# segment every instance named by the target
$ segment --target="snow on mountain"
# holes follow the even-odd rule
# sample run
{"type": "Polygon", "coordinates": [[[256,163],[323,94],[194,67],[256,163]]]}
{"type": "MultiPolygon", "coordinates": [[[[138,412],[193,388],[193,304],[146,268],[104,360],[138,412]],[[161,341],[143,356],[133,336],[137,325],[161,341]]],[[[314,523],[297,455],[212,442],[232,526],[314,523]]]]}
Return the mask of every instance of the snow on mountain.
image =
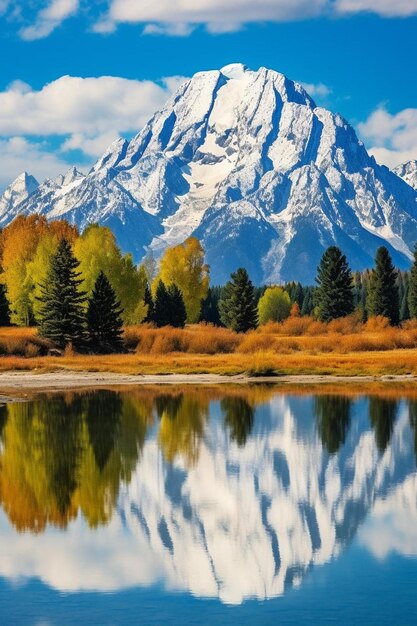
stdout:
{"type": "Polygon", "coordinates": [[[397,167],[393,170],[395,174],[400,177],[408,184],[416,190],[417,190],[417,160],[413,160],[397,167]]]}
{"type": "Polygon", "coordinates": [[[85,178],[57,193],[51,189],[51,180],[12,210],[29,214],[36,211],[51,217],[64,216],[81,228],[94,221],[112,227],[123,250],[132,252],[138,262],[149,248],[159,255],[166,246],[181,242],[190,235],[199,236],[205,248],[214,283],[224,282],[238,266],[245,265],[256,283],[293,279],[311,283],[320,257],[327,246],[337,244],[344,250],[355,270],[371,266],[377,246],[387,245],[397,265],[407,267],[417,236],[417,191],[386,168],[377,164],[358,140],[352,127],[340,116],[317,106],[302,87],[279,73],[265,68],[253,71],[240,64],[232,64],[220,70],[200,72],[182,86],[131,142],[121,139],[113,143],[85,178]]]}
{"type": "Polygon", "coordinates": [[[15,217],[16,213],[16,208],[30,196],[37,188],[39,184],[34,177],[24,172],[19,176],[8,186],[3,194],[0,198],[0,224],[7,223],[15,217]]]}

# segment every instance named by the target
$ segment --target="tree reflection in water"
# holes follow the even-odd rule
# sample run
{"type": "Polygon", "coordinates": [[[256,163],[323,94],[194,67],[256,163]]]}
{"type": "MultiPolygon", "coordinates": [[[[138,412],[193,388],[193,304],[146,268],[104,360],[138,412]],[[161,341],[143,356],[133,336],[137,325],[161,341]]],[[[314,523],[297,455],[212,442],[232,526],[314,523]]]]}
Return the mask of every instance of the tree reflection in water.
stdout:
{"type": "Polygon", "coordinates": [[[375,396],[371,396],[369,402],[369,412],[370,422],[375,432],[375,440],[379,451],[382,453],[386,450],[391,438],[398,409],[398,400],[383,398],[375,396]]]}
{"type": "MultiPolygon", "coordinates": [[[[158,418],[156,439],[165,461],[170,464],[177,463],[188,471],[197,465],[209,418],[211,402],[219,402],[224,430],[231,442],[241,449],[254,434],[256,407],[279,395],[275,389],[259,386],[243,388],[205,389],[188,388],[181,393],[172,388],[163,392],[154,388],[125,393],[106,391],[51,396],[43,395],[28,403],[13,403],[0,407],[0,503],[15,528],[20,531],[42,532],[48,525],[64,528],[81,513],[91,528],[109,523],[118,500],[121,483],[129,484],[142,453],[149,426],[158,418]]],[[[352,396],[322,394],[310,398],[321,444],[329,454],[336,455],[345,444],[352,420],[352,396]]],[[[395,398],[374,396],[369,398],[369,419],[373,429],[378,450],[383,453],[389,444],[398,410],[398,402],[395,398]]],[[[410,424],[414,433],[414,445],[417,460],[417,400],[408,402],[410,424]]]]}
{"type": "Polygon", "coordinates": [[[314,409],[317,420],[317,426],[319,435],[323,445],[331,455],[336,453],[345,442],[350,425],[352,400],[348,397],[333,395],[323,395],[321,396],[316,396],[314,402],[314,409]]]}
{"type": "Polygon", "coordinates": [[[44,397],[32,403],[18,403],[7,405],[7,415],[2,434],[3,449],[0,458],[0,502],[12,522],[19,531],[41,532],[49,523],[63,528],[80,510],[92,528],[109,520],[117,498],[121,481],[129,482],[145,440],[147,424],[147,413],[133,408],[129,399],[110,391],[104,391],[99,394],[91,393],[85,395],[44,397]]]}
{"type": "Polygon", "coordinates": [[[222,399],[221,403],[221,407],[224,414],[224,424],[229,431],[231,440],[236,442],[239,447],[243,447],[246,443],[248,437],[252,432],[254,421],[254,410],[253,408],[244,397],[233,396],[222,399]]]}

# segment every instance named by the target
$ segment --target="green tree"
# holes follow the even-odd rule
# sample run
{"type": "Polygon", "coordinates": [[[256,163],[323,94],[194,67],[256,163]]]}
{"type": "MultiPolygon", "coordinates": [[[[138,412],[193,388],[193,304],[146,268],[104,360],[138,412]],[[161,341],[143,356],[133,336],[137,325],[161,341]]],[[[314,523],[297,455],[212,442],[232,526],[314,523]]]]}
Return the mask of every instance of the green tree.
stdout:
{"type": "Polygon", "coordinates": [[[259,324],[262,325],[270,321],[280,322],[287,318],[290,314],[291,306],[291,300],[289,294],[280,287],[268,287],[258,303],[258,316],[259,324]]]}
{"type": "Polygon", "coordinates": [[[408,301],[408,306],[410,315],[413,319],[417,318],[417,243],[414,250],[414,261],[410,273],[409,278],[408,301]]]}
{"type": "Polygon", "coordinates": [[[4,284],[0,284],[0,326],[10,326],[10,314],[9,303],[6,296],[6,288],[4,284]]]}
{"type": "Polygon", "coordinates": [[[220,317],[223,324],[227,327],[238,332],[245,332],[256,327],[257,323],[257,308],[255,296],[255,290],[246,270],[240,267],[236,272],[231,274],[231,279],[224,288],[221,300],[219,302],[220,317]]]}
{"type": "Polygon", "coordinates": [[[201,310],[200,321],[213,324],[217,326],[221,325],[219,310],[219,302],[221,295],[221,287],[210,287],[206,297],[203,301],[201,306],[201,310]]]}
{"type": "Polygon", "coordinates": [[[183,243],[179,245],[165,250],[160,262],[159,277],[167,287],[174,284],[180,289],[185,305],[187,313],[187,323],[193,323],[197,322],[200,316],[201,306],[202,301],[206,298],[209,284],[209,268],[204,261],[204,251],[199,240],[194,237],[190,237],[183,243]]]}
{"type": "Polygon", "coordinates": [[[91,224],[76,241],[74,245],[74,253],[80,264],[79,269],[83,282],[82,287],[90,297],[100,271],[104,272],[121,303],[123,321],[126,325],[141,323],[146,315],[146,310],[144,303],[145,286],[147,281],[145,268],[141,266],[138,271],[130,254],[123,255],[117,245],[115,237],[110,229],[96,224],[91,224]]]}
{"type": "Polygon", "coordinates": [[[81,279],[78,271],[78,263],[73,254],[70,245],[66,239],[62,239],[55,254],[52,258],[49,270],[45,281],[41,286],[39,299],[41,303],[39,311],[39,334],[53,341],[61,348],[70,343],[78,347],[84,344],[85,338],[85,309],[86,293],[80,290],[81,279]]]}
{"type": "Polygon", "coordinates": [[[163,281],[159,279],[157,286],[155,297],[155,302],[154,321],[157,327],[161,327],[166,326],[170,324],[170,313],[169,309],[170,305],[170,297],[163,281]]]}
{"type": "Polygon", "coordinates": [[[369,291],[367,301],[368,314],[371,316],[383,316],[389,319],[392,325],[397,325],[399,322],[399,297],[397,283],[397,272],[392,263],[391,257],[386,247],[381,247],[377,250],[375,262],[375,267],[372,271],[369,286],[369,291]]]}
{"type": "Polygon", "coordinates": [[[171,284],[168,288],[167,292],[169,297],[168,314],[169,312],[169,322],[171,326],[179,328],[184,328],[187,316],[183,297],[181,292],[175,284],[171,284]]]}
{"type": "Polygon", "coordinates": [[[145,286],[144,299],[144,303],[147,308],[146,311],[146,316],[143,321],[145,323],[150,323],[154,322],[155,310],[154,303],[151,291],[148,280],[145,286]]]}
{"type": "Polygon", "coordinates": [[[327,249],[323,255],[319,265],[316,281],[318,285],[315,291],[314,301],[318,311],[318,316],[321,321],[329,321],[333,319],[343,317],[352,313],[354,308],[353,278],[346,257],[337,246],[332,246],[327,249]]]}
{"type": "Polygon", "coordinates": [[[122,348],[122,312],[120,304],[113,289],[104,273],[100,272],[96,280],[91,297],[88,302],[87,317],[87,326],[90,345],[94,351],[103,353],[120,351],[122,348]]]}

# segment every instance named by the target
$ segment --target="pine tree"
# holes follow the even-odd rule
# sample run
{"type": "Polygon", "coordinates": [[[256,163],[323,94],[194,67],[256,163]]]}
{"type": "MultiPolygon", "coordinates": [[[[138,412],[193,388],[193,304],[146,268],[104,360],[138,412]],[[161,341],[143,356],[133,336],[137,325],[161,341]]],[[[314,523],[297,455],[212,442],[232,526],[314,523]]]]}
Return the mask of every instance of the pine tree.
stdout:
{"type": "Polygon", "coordinates": [[[170,324],[170,297],[164,283],[160,279],[157,286],[155,298],[154,313],[154,321],[157,327],[161,327],[166,326],[170,324]]]}
{"type": "Polygon", "coordinates": [[[105,274],[101,271],[96,280],[93,291],[88,303],[87,318],[87,326],[89,339],[89,343],[94,352],[105,353],[121,351],[122,347],[122,312],[120,304],[112,287],[105,274]]]}
{"type": "Polygon", "coordinates": [[[86,293],[80,290],[81,279],[77,269],[79,264],[72,252],[70,244],[67,240],[62,239],[55,254],[52,258],[46,280],[40,286],[40,295],[38,299],[41,304],[38,316],[40,335],[53,341],[60,347],[64,347],[70,343],[77,347],[83,346],[85,339],[85,313],[84,306],[86,299],[86,293]]]}
{"type": "Polygon", "coordinates": [[[9,303],[6,296],[6,288],[4,284],[0,284],[0,326],[10,326],[10,314],[9,303]]]}
{"type": "Polygon", "coordinates": [[[353,312],[354,308],[353,280],[352,275],[345,256],[336,246],[332,246],[327,249],[323,255],[318,268],[318,274],[316,280],[318,286],[315,291],[315,304],[318,308],[318,316],[321,321],[329,321],[333,319],[343,317],[353,312]]]}
{"type": "Polygon", "coordinates": [[[403,285],[403,294],[400,300],[400,322],[406,321],[410,319],[409,304],[408,305],[409,295],[409,277],[408,273],[404,273],[402,277],[403,285]]]}
{"type": "Polygon", "coordinates": [[[385,247],[381,247],[377,250],[375,262],[375,267],[372,271],[369,287],[367,302],[368,315],[373,316],[383,316],[389,319],[392,325],[397,325],[399,322],[399,299],[397,283],[397,272],[392,263],[391,257],[388,251],[385,247]]]}
{"type": "Polygon", "coordinates": [[[150,323],[154,322],[155,312],[155,308],[150,287],[148,281],[145,286],[144,301],[145,305],[148,307],[146,316],[143,321],[146,323],[150,323]]]}
{"type": "Polygon", "coordinates": [[[417,318],[417,243],[414,250],[414,261],[410,271],[409,280],[408,305],[410,315],[413,319],[417,318]]]}
{"type": "Polygon", "coordinates": [[[184,328],[187,316],[183,297],[181,292],[178,287],[174,283],[168,287],[167,291],[169,298],[169,322],[171,326],[178,328],[184,328]]]}
{"type": "Polygon", "coordinates": [[[310,287],[306,287],[304,291],[303,300],[301,310],[301,315],[304,316],[311,315],[312,311],[313,311],[314,305],[313,300],[314,288],[310,287]]]}
{"type": "Polygon", "coordinates": [[[217,326],[221,325],[219,310],[218,305],[220,299],[221,293],[221,287],[210,287],[208,291],[207,297],[203,300],[201,308],[200,321],[213,324],[217,326]]]}
{"type": "Polygon", "coordinates": [[[250,329],[255,328],[257,324],[257,304],[255,296],[255,290],[246,270],[240,267],[236,272],[231,274],[231,280],[225,286],[219,305],[220,316],[223,324],[227,327],[238,332],[245,332],[250,329]]]}

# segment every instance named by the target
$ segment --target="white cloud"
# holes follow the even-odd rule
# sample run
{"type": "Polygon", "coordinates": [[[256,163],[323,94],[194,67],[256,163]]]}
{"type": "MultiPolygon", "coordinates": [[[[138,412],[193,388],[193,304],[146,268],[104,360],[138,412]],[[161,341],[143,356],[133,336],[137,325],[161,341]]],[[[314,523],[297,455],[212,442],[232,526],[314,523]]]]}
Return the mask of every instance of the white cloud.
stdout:
{"type": "Polygon", "coordinates": [[[190,24],[183,22],[176,22],[172,23],[166,22],[168,23],[152,23],[146,24],[143,30],[143,34],[148,35],[162,35],[182,37],[187,36],[192,32],[193,28],[190,24]]]}
{"type": "Polygon", "coordinates": [[[417,0],[257,0],[230,0],[226,3],[222,0],[144,0],[136,2],[129,0],[111,0],[107,19],[111,24],[124,23],[133,23],[144,24],[144,34],[159,34],[182,35],[189,34],[198,24],[203,24],[210,33],[235,32],[245,23],[266,22],[277,22],[306,19],[323,15],[340,15],[365,12],[371,12],[384,17],[408,16],[417,14],[417,0]]]}
{"type": "Polygon", "coordinates": [[[10,0],[0,0],[0,16],[6,12],[10,4],[10,0]]]}
{"type": "Polygon", "coordinates": [[[251,0],[230,0],[226,3],[222,0],[164,0],[145,0],[141,2],[133,2],[129,0],[111,0],[109,12],[109,19],[114,23],[136,23],[145,24],[145,33],[157,34],[156,28],[160,29],[159,33],[168,34],[178,34],[174,26],[185,32],[191,32],[192,28],[199,24],[204,24],[209,32],[214,33],[232,32],[238,30],[243,23],[256,22],[298,20],[316,16],[327,10],[330,0],[260,0],[256,3],[251,0]]]}
{"type": "Polygon", "coordinates": [[[372,12],[384,17],[405,17],[417,14],[417,0],[337,0],[335,7],[339,13],[347,13],[372,12]]]}
{"type": "Polygon", "coordinates": [[[79,0],[50,0],[49,4],[37,14],[35,23],[22,29],[20,32],[22,39],[30,41],[44,38],[48,36],[64,21],[78,12],[79,8],[79,0]]]}
{"type": "Polygon", "coordinates": [[[137,81],[116,77],[82,78],[65,76],[36,91],[21,81],[13,81],[5,91],[0,92],[0,186],[5,186],[25,169],[41,180],[47,176],[52,177],[67,169],[68,165],[63,156],[69,150],[80,150],[92,160],[101,155],[111,142],[120,135],[137,133],[153,114],[160,108],[186,78],[174,76],[163,79],[160,84],[150,81],[137,81]],[[45,141],[39,141],[39,137],[53,139],[59,146],[53,153],[45,141]]]}
{"type": "Polygon", "coordinates": [[[311,97],[318,97],[324,99],[330,95],[332,91],[329,87],[322,83],[308,83],[302,82],[301,84],[311,97]]]}
{"type": "Polygon", "coordinates": [[[155,111],[162,106],[171,94],[173,87],[177,87],[182,78],[170,77],[160,84],[150,81],[140,81],[108,76],[96,78],[84,78],[64,76],[44,86],[40,91],[33,90],[26,84],[19,82],[13,82],[6,91],[0,92],[0,135],[20,134],[25,135],[45,135],[79,133],[85,132],[91,135],[112,131],[119,132],[137,132],[155,111]]]}
{"type": "Polygon", "coordinates": [[[384,107],[380,107],[372,113],[366,121],[358,125],[359,132],[367,145],[370,153],[375,157],[377,161],[391,167],[401,164],[413,159],[417,158],[417,109],[410,108],[393,115],[388,112],[384,107]]]}

